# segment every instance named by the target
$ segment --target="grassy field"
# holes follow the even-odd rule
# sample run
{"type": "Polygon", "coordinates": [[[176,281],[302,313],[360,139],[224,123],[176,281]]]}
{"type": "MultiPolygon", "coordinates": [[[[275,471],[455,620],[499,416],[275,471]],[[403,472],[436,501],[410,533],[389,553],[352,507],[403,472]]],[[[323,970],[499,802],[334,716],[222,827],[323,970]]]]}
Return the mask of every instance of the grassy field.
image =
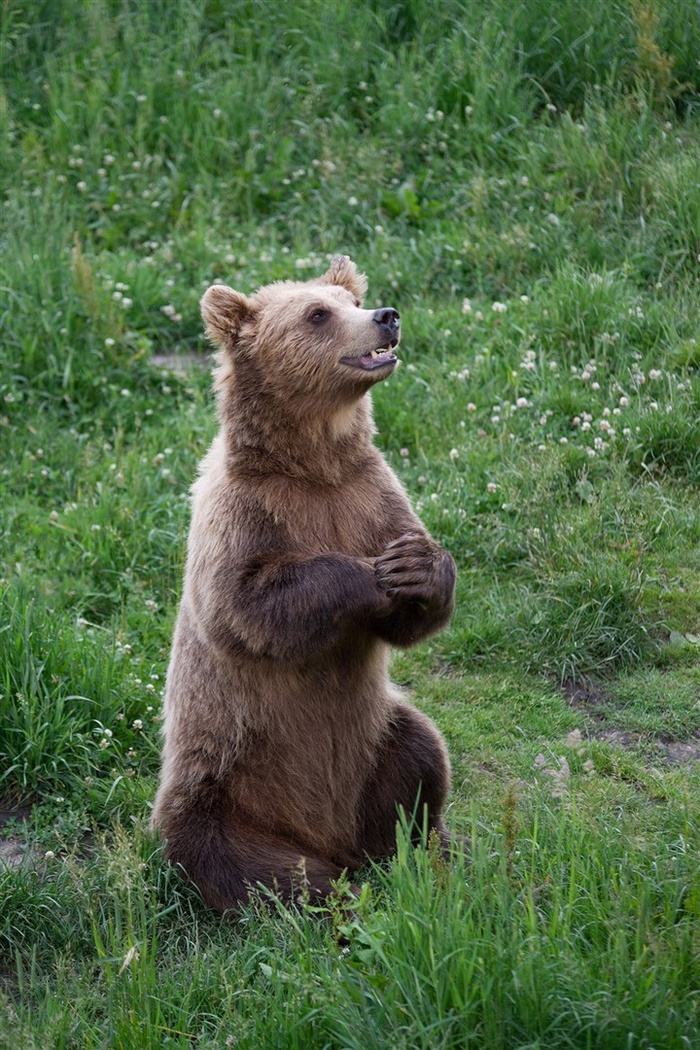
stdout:
{"type": "Polygon", "coordinates": [[[694,0],[168,0],[6,0],[2,3],[0,377],[0,1045],[24,1048],[285,1048],[691,1050],[700,1044],[700,5],[694,0]],[[352,920],[341,907],[253,908],[235,918],[214,917],[167,866],[147,828],[159,763],[159,705],[182,573],[190,481],[215,429],[198,302],[204,288],[218,278],[246,292],[274,278],[320,274],[337,251],[349,253],[370,278],[368,305],[394,305],[403,315],[402,369],[374,393],[379,442],[434,535],[454,553],[460,572],[457,610],[449,631],[393,660],[394,677],[445,732],[455,772],[448,822],[473,840],[471,861],[446,866],[431,847],[414,852],[400,835],[395,864],[365,871],[361,901],[352,920]]]}

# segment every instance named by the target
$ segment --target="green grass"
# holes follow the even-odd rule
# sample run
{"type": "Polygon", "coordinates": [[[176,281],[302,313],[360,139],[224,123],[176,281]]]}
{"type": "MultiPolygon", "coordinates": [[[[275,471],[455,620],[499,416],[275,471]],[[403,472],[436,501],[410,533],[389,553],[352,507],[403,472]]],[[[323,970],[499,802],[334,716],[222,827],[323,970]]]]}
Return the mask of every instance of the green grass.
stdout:
{"type": "Polygon", "coordinates": [[[2,9],[0,323],[0,816],[24,803],[0,829],[0,848],[25,854],[20,868],[0,863],[0,1045],[34,1047],[565,1048],[691,1048],[700,1042],[700,709],[698,702],[700,639],[700,8],[690,0],[613,0],[590,7],[575,0],[496,0],[230,1],[43,0],[30,6],[7,0],[2,9]],[[401,838],[394,864],[366,871],[356,911],[254,907],[234,920],[214,917],[166,865],[146,829],[158,771],[160,700],[183,565],[190,481],[215,429],[207,369],[165,367],[162,356],[207,359],[197,300],[217,278],[246,292],[273,279],[321,273],[338,250],[350,253],[370,279],[370,303],[396,305],[403,319],[402,370],[374,394],[379,443],[434,535],[454,553],[460,569],[457,610],[449,631],[393,661],[394,677],[443,730],[453,762],[449,823],[472,838],[472,859],[445,866],[429,848],[414,852],[401,838]]]}

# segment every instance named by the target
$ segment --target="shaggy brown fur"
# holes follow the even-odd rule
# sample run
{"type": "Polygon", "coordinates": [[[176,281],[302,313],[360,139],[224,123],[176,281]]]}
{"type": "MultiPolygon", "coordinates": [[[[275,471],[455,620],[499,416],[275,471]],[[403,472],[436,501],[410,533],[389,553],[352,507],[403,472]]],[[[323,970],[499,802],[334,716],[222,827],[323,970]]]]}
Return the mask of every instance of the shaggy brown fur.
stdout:
{"type": "Polygon", "coordinates": [[[167,680],[162,774],[152,819],[167,841],[167,856],[182,866],[211,906],[223,910],[245,900],[258,883],[290,894],[301,870],[313,895],[326,895],[342,871],[394,852],[398,808],[427,814],[429,827],[443,830],[440,815],[451,779],[445,745],[431,721],[401,700],[386,674],[390,646],[409,646],[445,626],[452,612],[455,572],[452,557],[432,541],[411,508],[399,482],[374,445],[369,388],[395,370],[399,329],[396,311],[361,309],[366,283],[348,257],[338,257],[324,276],[309,282],[281,282],[261,289],[250,299],[224,286],[211,286],[201,301],[207,334],[220,349],[216,385],[221,428],[193,486],[193,508],[185,581],[167,680]]]}

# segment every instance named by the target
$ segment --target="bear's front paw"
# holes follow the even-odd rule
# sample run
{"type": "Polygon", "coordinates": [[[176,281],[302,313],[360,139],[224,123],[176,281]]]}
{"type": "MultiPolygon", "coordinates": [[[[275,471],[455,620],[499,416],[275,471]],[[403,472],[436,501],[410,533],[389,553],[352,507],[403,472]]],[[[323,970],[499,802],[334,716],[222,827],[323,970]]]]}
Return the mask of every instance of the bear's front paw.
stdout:
{"type": "Polygon", "coordinates": [[[454,564],[451,557],[427,537],[416,533],[407,533],[388,545],[375,562],[375,573],[378,584],[389,597],[415,602],[425,607],[451,603],[455,579],[454,564]]]}

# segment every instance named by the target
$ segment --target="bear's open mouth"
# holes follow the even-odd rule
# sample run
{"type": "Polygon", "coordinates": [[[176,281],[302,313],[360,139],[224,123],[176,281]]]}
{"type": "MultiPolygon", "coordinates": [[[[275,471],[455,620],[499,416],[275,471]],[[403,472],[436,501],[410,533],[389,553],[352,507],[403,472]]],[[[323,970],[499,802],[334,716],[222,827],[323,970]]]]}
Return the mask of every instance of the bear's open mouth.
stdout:
{"type": "Polygon", "coordinates": [[[392,352],[398,341],[392,341],[387,348],[373,349],[358,357],[344,357],[340,359],[340,363],[352,367],[370,371],[389,366],[394,366],[398,361],[397,356],[392,352]]]}

